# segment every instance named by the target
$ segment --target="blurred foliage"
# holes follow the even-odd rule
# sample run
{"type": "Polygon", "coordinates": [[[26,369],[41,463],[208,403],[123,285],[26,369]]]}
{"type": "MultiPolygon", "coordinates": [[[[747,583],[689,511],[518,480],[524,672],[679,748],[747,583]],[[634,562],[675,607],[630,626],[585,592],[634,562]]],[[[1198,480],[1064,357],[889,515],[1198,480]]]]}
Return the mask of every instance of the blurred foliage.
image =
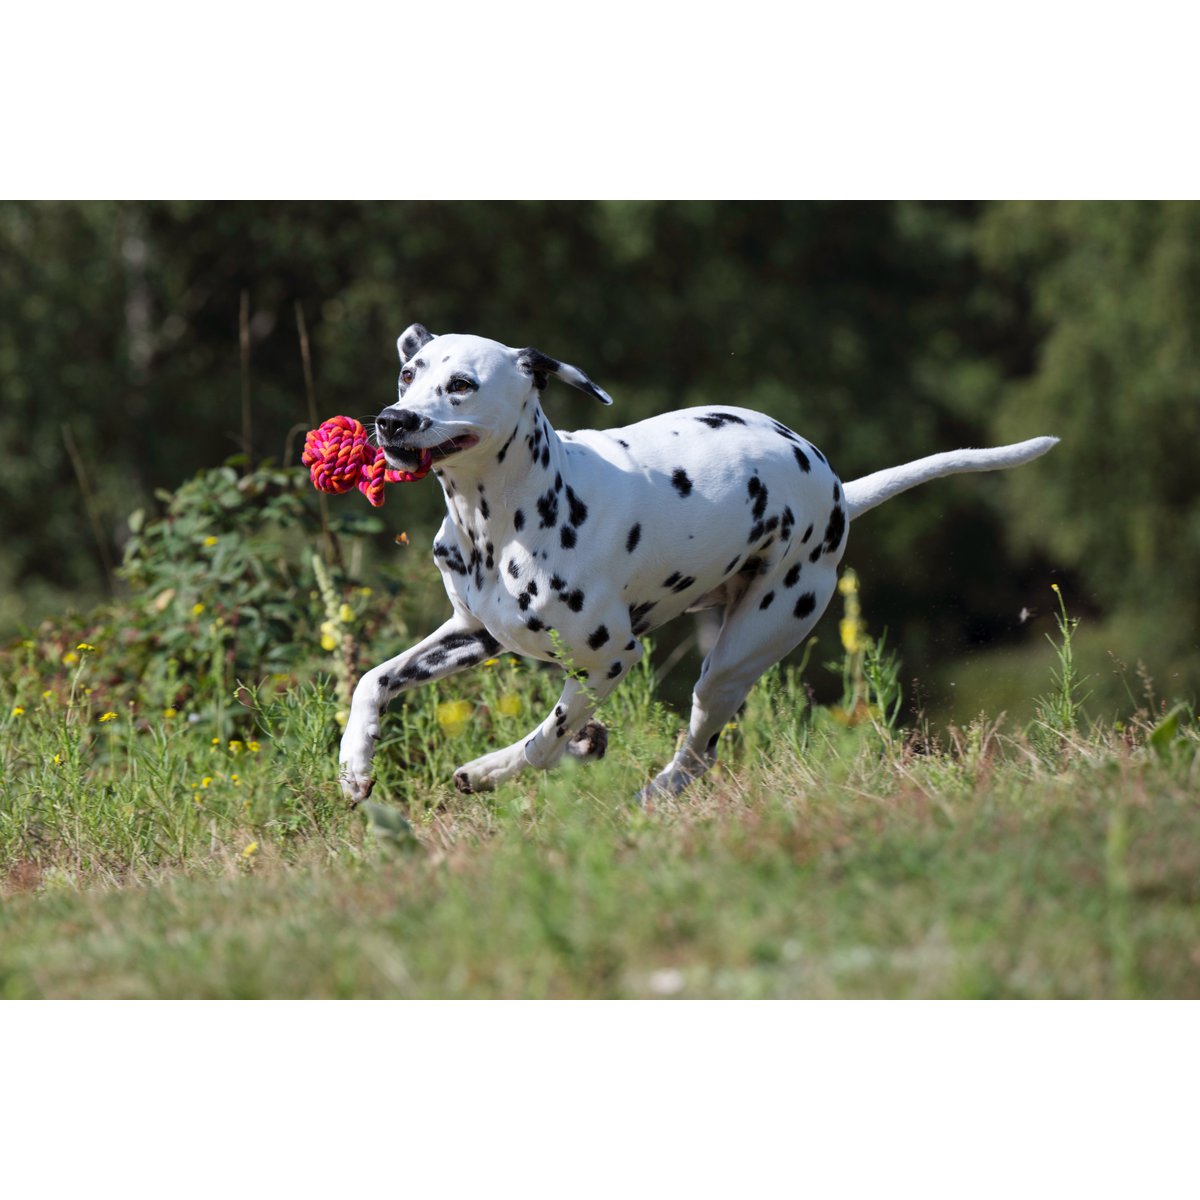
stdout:
{"type": "MultiPolygon", "coordinates": [[[[871,593],[872,614],[903,654],[906,675],[927,673],[977,647],[1039,644],[1051,625],[1050,581],[1062,579],[1087,622],[1106,621],[1125,657],[1195,662],[1200,515],[1190,444],[1199,421],[1200,359],[1193,316],[1200,282],[1200,207],[1186,204],[536,203],[169,203],[7,203],[0,206],[0,435],[8,451],[0,481],[0,633],[137,581],[109,579],[104,565],[150,544],[127,523],[133,510],[162,511],[155,489],[172,488],[241,449],[242,368],[238,318],[245,293],[254,462],[294,463],[309,413],[295,312],[301,308],[311,339],[318,415],[372,416],[394,396],[395,336],[412,321],[538,347],[587,369],[618,401],[603,411],[564,388],[549,392],[548,411],[561,427],[627,423],[675,406],[720,401],[765,409],[822,445],[845,479],[936,450],[1055,433],[1065,441],[1047,461],[999,478],[942,481],[864,518],[848,554],[871,593]]],[[[384,510],[356,578],[373,583],[403,527],[422,558],[442,502],[431,486],[407,490],[384,510]]],[[[251,593],[244,636],[278,637],[268,591],[277,565],[240,576],[251,593]]],[[[425,582],[414,592],[432,611],[412,618],[431,624],[445,601],[425,582]]],[[[1171,684],[1195,688],[1200,663],[1171,684]]]]}

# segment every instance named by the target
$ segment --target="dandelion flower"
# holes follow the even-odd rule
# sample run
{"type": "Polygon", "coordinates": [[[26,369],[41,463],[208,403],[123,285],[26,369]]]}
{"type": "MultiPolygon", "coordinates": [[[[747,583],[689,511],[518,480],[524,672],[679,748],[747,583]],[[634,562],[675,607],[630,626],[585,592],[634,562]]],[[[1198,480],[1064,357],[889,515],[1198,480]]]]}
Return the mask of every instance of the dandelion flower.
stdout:
{"type": "Polygon", "coordinates": [[[251,859],[255,853],[256,854],[259,848],[257,841],[253,841],[246,846],[241,853],[241,857],[244,859],[251,859]]]}
{"type": "Polygon", "coordinates": [[[500,697],[497,707],[501,714],[507,717],[518,717],[523,710],[523,703],[520,697],[514,693],[506,693],[500,697]]]}
{"type": "Polygon", "coordinates": [[[338,646],[338,641],[332,634],[326,633],[322,635],[320,644],[323,650],[328,652],[332,652],[336,650],[338,646]]]}
{"type": "Polygon", "coordinates": [[[258,741],[252,740],[247,743],[247,749],[252,753],[259,753],[261,749],[261,745],[258,741]]]}
{"type": "Polygon", "coordinates": [[[218,544],[219,539],[215,536],[210,535],[204,538],[203,545],[206,547],[210,548],[218,544]]]}
{"type": "Polygon", "coordinates": [[[218,737],[213,737],[211,740],[211,744],[214,746],[219,746],[221,743],[221,739],[218,737]]]}
{"type": "Polygon", "coordinates": [[[348,603],[342,603],[338,610],[338,619],[344,624],[348,624],[352,622],[355,616],[354,611],[348,603]]]}
{"type": "Polygon", "coordinates": [[[243,743],[237,739],[231,739],[228,744],[229,751],[233,754],[239,754],[243,748],[243,743]]]}
{"type": "Polygon", "coordinates": [[[64,665],[73,665],[79,661],[79,655],[73,651],[69,651],[62,656],[61,661],[64,665]]]}
{"type": "Polygon", "coordinates": [[[467,700],[453,700],[437,704],[436,718],[443,731],[449,736],[454,737],[464,732],[473,712],[473,706],[467,700]]]}
{"type": "Polygon", "coordinates": [[[24,707],[19,705],[12,707],[11,714],[14,717],[21,717],[26,711],[24,707]]]}
{"type": "Polygon", "coordinates": [[[197,617],[205,611],[205,607],[203,603],[197,602],[192,607],[192,616],[197,617]]]}
{"type": "Polygon", "coordinates": [[[54,765],[61,765],[64,761],[61,753],[56,753],[51,760],[54,765]]]}
{"type": "Polygon", "coordinates": [[[44,701],[45,700],[53,698],[54,694],[52,690],[47,689],[42,692],[41,697],[44,701]]]}
{"type": "Polygon", "coordinates": [[[96,650],[95,646],[86,642],[82,642],[77,645],[76,650],[83,652],[92,652],[96,650]]]}
{"type": "Polygon", "coordinates": [[[179,715],[177,709],[173,707],[168,707],[163,712],[164,718],[170,720],[175,718],[179,715]]]}
{"type": "Polygon", "coordinates": [[[107,723],[117,719],[117,713],[113,711],[107,711],[99,717],[99,723],[107,723]]]}

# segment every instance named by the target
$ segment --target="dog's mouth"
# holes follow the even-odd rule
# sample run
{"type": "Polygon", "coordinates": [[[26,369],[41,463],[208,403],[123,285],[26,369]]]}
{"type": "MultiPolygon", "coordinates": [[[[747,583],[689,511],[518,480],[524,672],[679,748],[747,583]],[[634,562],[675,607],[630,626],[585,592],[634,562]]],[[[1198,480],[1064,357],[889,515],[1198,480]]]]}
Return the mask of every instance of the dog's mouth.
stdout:
{"type": "Polygon", "coordinates": [[[382,448],[389,466],[393,469],[415,474],[428,472],[433,464],[456,454],[476,444],[479,440],[476,435],[467,433],[447,440],[431,447],[419,447],[382,443],[382,448]]]}

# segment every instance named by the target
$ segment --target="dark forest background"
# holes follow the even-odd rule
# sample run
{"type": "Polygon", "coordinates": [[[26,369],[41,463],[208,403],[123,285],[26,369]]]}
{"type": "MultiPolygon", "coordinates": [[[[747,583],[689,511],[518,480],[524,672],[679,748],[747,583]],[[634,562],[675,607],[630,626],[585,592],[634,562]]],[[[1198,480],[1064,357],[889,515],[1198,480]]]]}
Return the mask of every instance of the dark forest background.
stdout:
{"type": "MultiPolygon", "coordinates": [[[[1162,696],[1195,695],[1200,677],[1200,479],[1197,436],[1200,431],[1200,206],[1188,203],[146,203],[0,204],[0,635],[8,639],[49,614],[85,607],[124,585],[112,576],[133,510],[242,449],[247,380],[254,458],[296,462],[308,412],[296,312],[307,324],[319,414],[373,415],[395,396],[396,336],[411,321],[537,347],[582,367],[616,398],[612,410],[591,405],[569,388],[551,388],[546,409],[560,428],[627,423],[672,407],[717,402],[759,407],[819,444],[844,479],[939,450],[1057,434],[1063,442],[1047,459],[1008,474],[942,481],[902,497],[854,525],[846,561],[858,571],[869,628],[902,651],[905,679],[934,713],[965,720],[983,708],[1018,710],[1048,678],[1055,582],[1082,623],[1079,645],[1101,715],[1141,688],[1140,662],[1162,696]]],[[[396,528],[424,547],[439,520],[440,492],[429,483],[386,505],[377,558],[388,556],[396,528]]],[[[818,629],[832,655],[837,633],[830,621],[818,629]]],[[[333,503],[366,508],[356,494],[333,503]]]]}

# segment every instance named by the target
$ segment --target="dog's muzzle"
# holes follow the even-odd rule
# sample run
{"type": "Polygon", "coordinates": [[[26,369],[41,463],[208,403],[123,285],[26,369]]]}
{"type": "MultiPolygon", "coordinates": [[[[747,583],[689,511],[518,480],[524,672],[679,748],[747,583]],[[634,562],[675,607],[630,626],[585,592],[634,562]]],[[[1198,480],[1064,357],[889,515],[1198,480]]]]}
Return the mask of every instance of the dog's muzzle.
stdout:
{"type": "Polygon", "coordinates": [[[463,434],[432,445],[419,445],[422,434],[433,424],[429,418],[407,409],[387,409],[378,416],[375,423],[378,440],[390,467],[414,473],[427,471],[433,463],[476,444],[479,438],[473,434],[463,434]]]}

